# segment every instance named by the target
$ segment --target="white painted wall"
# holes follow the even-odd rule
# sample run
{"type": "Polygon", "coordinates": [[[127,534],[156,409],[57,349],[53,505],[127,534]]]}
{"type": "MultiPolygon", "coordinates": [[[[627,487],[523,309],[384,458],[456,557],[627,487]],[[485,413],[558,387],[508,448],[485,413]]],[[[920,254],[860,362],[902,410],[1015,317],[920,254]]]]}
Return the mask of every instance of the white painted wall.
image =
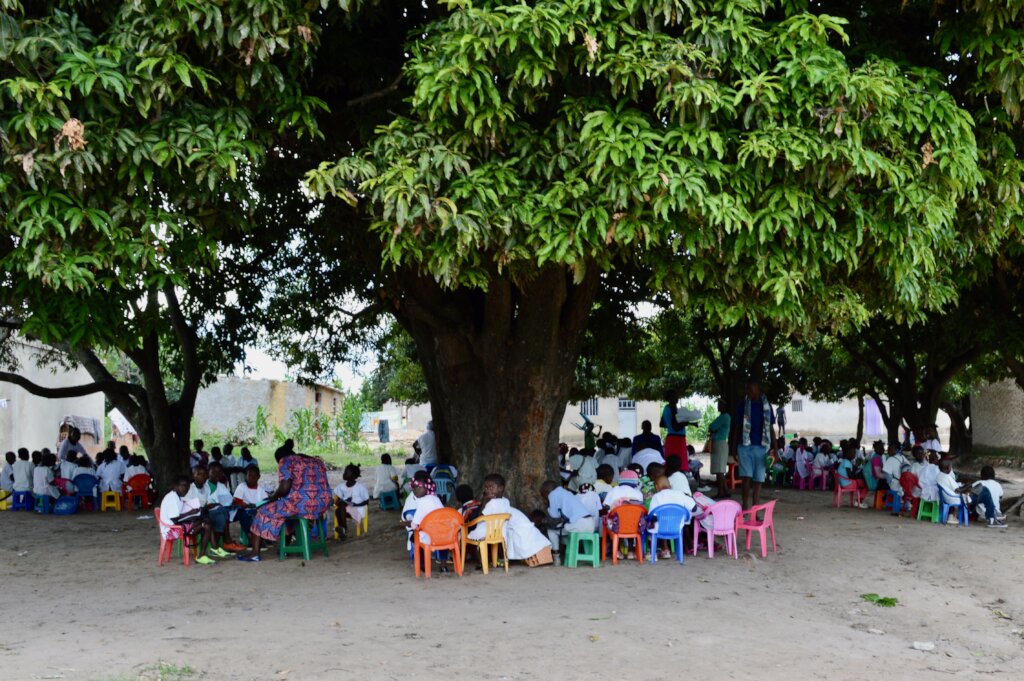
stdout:
{"type": "MultiPolygon", "coordinates": [[[[55,452],[60,420],[65,416],[72,415],[98,419],[101,427],[104,421],[104,396],[100,393],[83,397],[56,399],[47,399],[34,396],[21,388],[7,382],[0,382],[0,399],[6,400],[6,408],[0,408],[0,456],[4,452],[22,447],[37,451],[46,446],[55,452]]],[[[18,373],[34,383],[47,387],[68,387],[92,383],[94,379],[83,369],[68,370],[52,366],[37,367],[38,350],[32,344],[25,342],[16,342],[14,355],[19,363],[18,373]]],[[[99,447],[86,443],[90,451],[98,451],[99,447]]]]}

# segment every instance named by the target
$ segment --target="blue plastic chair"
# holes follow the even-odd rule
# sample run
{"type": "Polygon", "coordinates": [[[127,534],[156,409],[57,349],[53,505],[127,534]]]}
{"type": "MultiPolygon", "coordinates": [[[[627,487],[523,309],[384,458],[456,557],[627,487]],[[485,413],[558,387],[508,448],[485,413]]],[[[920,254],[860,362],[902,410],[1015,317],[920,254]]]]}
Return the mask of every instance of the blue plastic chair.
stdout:
{"type": "Polygon", "coordinates": [[[80,503],[87,499],[91,501],[93,511],[99,510],[98,481],[98,477],[87,474],[81,474],[72,479],[76,489],[76,497],[80,503]]]}
{"type": "Polygon", "coordinates": [[[436,488],[435,493],[441,500],[447,506],[451,498],[454,494],[454,481],[449,478],[441,477],[434,480],[436,488]]]}
{"type": "Polygon", "coordinates": [[[22,510],[31,512],[34,508],[34,495],[29,491],[14,491],[12,499],[12,511],[17,511],[22,510]]]}
{"type": "Polygon", "coordinates": [[[42,495],[34,495],[35,509],[37,513],[45,514],[49,514],[53,512],[52,504],[54,500],[50,495],[46,494],[42,495]]]}
{"type": "Polygon", "coordinates": [[[653,565],[657,560],[657,541],[660,539],[673,541],[678,562],[684,564],[683,551],[683,528],[691,521],[691,513],[684,506],[673,504],[666,504],[658,507],[647,516],[648,526],[647,534],[650,539],[650,561],[653,565]],[[656,517],[657,523],[657,530],[650,529],[656,517]]]}
{"type": "Polygon", "coordinates": [[[401,510],[401,504],[397,490],[390,491],[382,492],[379,497],[379,506],[380,510],[401,510]]]}
{"type": "Polygon", "coordinates": [[[450,465],[445,464],[441,464],[434,467],[430,473],[431,476],[435,481],[442,477],[446,477],[450,480],[454,481],[456,476],[454,471],[450,465]]]}
{"type": "Polygon", "coordinates": [[[961,494],[959,496],[959,504],[952,503],[953,497],[940,486],[939,488],[940,498],[940,521],[943,525],[947,523],[950,508],[954,506],[958,507],[958,519],[961,526],[968,527],[968,514],[967,505],[961,494]]]}

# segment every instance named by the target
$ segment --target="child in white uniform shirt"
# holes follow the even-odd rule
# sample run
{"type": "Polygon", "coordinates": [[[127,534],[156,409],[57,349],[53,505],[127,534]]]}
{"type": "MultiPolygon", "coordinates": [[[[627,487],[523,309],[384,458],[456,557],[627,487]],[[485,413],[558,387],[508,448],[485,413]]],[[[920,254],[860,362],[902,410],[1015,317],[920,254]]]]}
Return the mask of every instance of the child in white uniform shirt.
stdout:
{"type": "Polygon", "coordinates": [[[334,488],[333,492],[337,500],[335,514],[339,537],[344,537],[347,533],[347,522],[346,517],[352,518],[358,526],[367,512],[367,507],[370,497],[369,492],[364,484],[358,481],[361,473],[359,466],[352,464],[348,464],[343,471],[343,483],[334,488]]]}
{"type": "MultiPolygon", "coordinates": [[[[403,521],[409,529],[409,548],[412,548],[412,535],[428,515],[435,510],[441,509],[445,506],[436,495],[434,482],[424,470],[416,475],[411,481],[411,492],[410,497],[416,499],[412,506],[415,510],[411,518],[403,521]]],[[[429,544],[430,536],[420,532],[420,544],[429,544]]]]}
{"type": "Polygon", "coordinates": [[[1006,528],[1005,517],[1001,510],[1001,501],[1003,490],[1000,484],[996,481],[993,466],[985,465],[980,472],[980,479],[972,487],[973,493],[971,507],[974,511],[978,505],[983,506],[988,527],[997,528],[1006,528]]]}
{"type": "Polygon", "coordinates": [[[625,503],[636,503],[643,504],[644,499],[642,492],[638,489],[640,484],[639,477],[635,472],[627,469],[621,472],[619,485],[612,489],[605,497],[603,501],[603,506],[611,510],[625,503]]]}
{"type": "Polygon", "coordinates": [[[392,464],[392,460],[389,454],[381,454],[380,461],[380,465],[376,468],[373,495],[374,498],[379,498],[382,493],[394,491],[398,489],[398,472],[392,464]]]}
{"type": "Polygon", "coordinates": [[[56,455],[49,453],[44,455],[41,466],[36,467],[33,472],[33,494],[37,496],[49,496],[55,499],[61,496],[59,491],[52,483],[54,479],[54,475],[53,468],[56,464],[56,455]]]}
{"type": "MultiPolygon", "coordinates": [[[[577,496],[582,504],[590,511],[593,517],[597,518],[600,514],[602,506],[602,501],[593,484],[587,483],[582,483],[577,492],[577,496]]],[[[502,484],[502,489],[504,488],[504,484],[502,484]]]]}
{"type": "Polygon", "coordinates": [[[13,465],[17,460],[17,456],[14,452],[8,451],[5,455],[5,462],[0,473],[0,489],[8,495],[13,492],[13,465]]]}
{"type": "Polygon", "coordinates": [[[173,489],[164,496],[160,506],[159,528],[162,536],[169,540],[179,539],[186,535],[193,536],[197,534],[201,536],[196,562],[200,564],[211,564],[215,562],[206,555],[210,534],[211,536],[209,521],[199,515],[199,503],[197,499],[187,497],[191,484],[188,476],[177,476],[173,489]]]}
{"type": "Polygon", "coordinates": [[[18,460],[12,465],[13,487],[13,492],[31,492],[34,480],[34,466],[30,459],[28,450],[24,448],[18,449],[18,460]]]}
{"type": "Polygon", "coordinates": [[[244,482],[236,487],[232,502],[236,512],[235,518],[239,523],[242,532],[248,536],[257,508],[268,498],[267,492],[259,486],[260,472],[258,466],[252,465],[246,469],[244,482]]]}
{"type": "MultiPolygon", "coordinates": [[[[508,560],[525,560],[550,547],[551,543],[521,511],[511,506],[510,502],[504,497],[505,483],[503,476],[496,474],[490,474],[484,478],[482,505],[480,512],[481,516],[508,514],[511,518],[504,524],[504,536],[506,543],[508,560]]],[[[486,532],[486,523],[479,523],[470,530],[469,538],[476,540],[484,539],[486,532]]],[[[592,494],[596,500],[597,496],[591,489],[584,493],[592,494]]]]}

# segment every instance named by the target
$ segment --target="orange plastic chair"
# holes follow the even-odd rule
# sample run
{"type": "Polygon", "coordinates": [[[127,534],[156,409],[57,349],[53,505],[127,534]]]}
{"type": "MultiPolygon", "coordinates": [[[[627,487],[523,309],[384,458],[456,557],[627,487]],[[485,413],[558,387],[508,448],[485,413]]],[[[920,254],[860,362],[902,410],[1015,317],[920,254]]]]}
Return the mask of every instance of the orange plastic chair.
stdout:
{"type": "Polygon", "coordinates": [[[154,514],[158,524],[158,532],[161,527],[179,528],[181,532],[181,538],[177,539],[169,539],[164,537],[162,531],[160,531],[160,546],[158,558],[158,566],[170,562],[172,550],[175,543],[181,541],[181,551],[183,558],[183,562],[185,566],[189,565],[191,552],[184,529],[181,525],[164,524],[161,519],[161,513],[160,508],[155,508],[154,514]]]}
{"type": "Polygon", "coordinates": [[[509,562],[504,534],[504,528],[507,521],[511,518],[511,514],[495,514],[493,515],[483,515],[466,524],[463,535],[464,539],[462,550],[463,571],[465,566],[466,550],[466,544],[477,546],[479,550],[483,574],[487,575],[489,569],[488,550],[492,552],[491,560],[497,567],[498,559],[498,548],[501,547],[505,570],[507,574],[509,567],[509,562]],[[478,540],[468,539],[469,530],[482,522],[486,523],[486,533],[484,539],[478,540]]]}
{"type": "Polygon", "coordinates": [[[456,509],[442,508],[429,513],[418,527],[413,530],[414,568],[415,577],[419,577],[422,563],[426,578],[431,578],[431,552],[443,550],[452,550],[454,558],[453,563],[457,574],[461,577],[463,573],[463,560],[462,555],[463,535],[465,528],[461,514],[456,509]],[[426,544],[421,544],[421,534],[426,534],[430,541],[426,544]]]}
{"type": "Polygon", "coordinates": [[[122,508],[125,510],[132,510],[134,501],[138,500],[140,509],[148,508],[151,504],[149,489],[151,482],[150,476],[144,474],[140,474],[131,477],[124,485],[122,491],[123,501],[122,508]]]}
{"type": "Polygon", "coordinates": [[[737,518],[736,525],[737,537],[740,530],[746,530],[747,534],[746,541],[746,549],[750,550],[752,533],[756,531],[760,538],[762,559],[766,557],[767,552],[766,547],[767,531],[771,533],[773,553],[777,553],[776,543],[773,520],[773,512],[777,500],[773,500],[764,504],[754,506],[749,510],[741,512],[737,518]],[[758,521],[758,514],[763,512],[764,516],[758,521]]]}
{"type": "Polygon", "coordinates": [[[619,528],[618,532],[612,532],[608,527],[607,522],[602,523],[601,544],[601,555],[606,557],[606,540],[610,535],[612,542],[612,564],[617,566],[619,541],[629,539],[636,539],[637,548],[636,553],[638,561],[642,565],[644,561],[643,554],[643,538],[640,533],[639,524],[641,518],[648,512],[643,505],[635,504],[624,504],[610,511],[607,517],[618,516],[619,528]]]}
{"type": "Polygon", "coordinates": [[[736,473],[738,464],[734,462],[727,462],[726,485],[730,490],[734,490],[739,486],[739,482],[736,477],[736,473]]]}
{"type": "Polygon", "coordinates": [[[850,494],[850,503],[851,507],[857,507],[860,501],[859,489],[854,480],[850,480],[850,484],[845,487],[841,486],[839,473],[834,471],[834,498],[837,510],[841,507],[842,498],[844,494],[850,494]]]}

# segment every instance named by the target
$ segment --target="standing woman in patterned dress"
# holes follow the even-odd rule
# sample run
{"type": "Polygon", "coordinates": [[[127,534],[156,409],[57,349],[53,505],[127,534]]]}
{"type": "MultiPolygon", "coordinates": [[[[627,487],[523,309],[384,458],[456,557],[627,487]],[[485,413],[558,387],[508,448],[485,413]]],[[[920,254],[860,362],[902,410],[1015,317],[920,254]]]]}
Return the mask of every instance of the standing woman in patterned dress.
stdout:
{"type": "Polygon", "coordinates": [[[256,562],[260,560],[260,547],[263,540],[274,541],[279,539],[285,521],[289,518],[317,519],[331,508],[333,500],[324,463],[319,459],[296,453],[287,444],[274,452],[279,468],[279,486],[268,498],[267,503],[258,510],[251,525],[251,551],[238,556],[239,561],[256,562]]]}

